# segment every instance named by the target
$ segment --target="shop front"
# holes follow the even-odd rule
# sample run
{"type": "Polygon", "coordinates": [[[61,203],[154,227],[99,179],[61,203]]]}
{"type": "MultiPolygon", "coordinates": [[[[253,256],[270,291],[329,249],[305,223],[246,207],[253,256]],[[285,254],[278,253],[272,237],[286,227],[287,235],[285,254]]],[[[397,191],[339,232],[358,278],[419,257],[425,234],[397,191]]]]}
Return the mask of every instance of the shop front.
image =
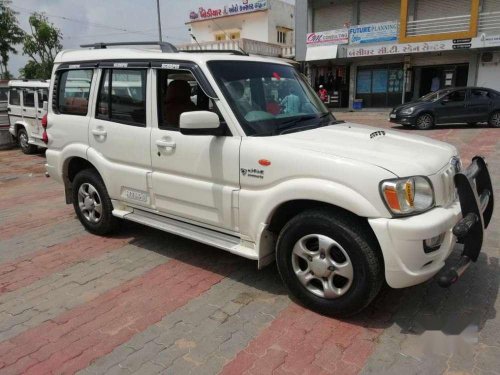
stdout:
{"type": "Polygon", "coordinates": [[[401,103],[402,99],[402,94],[404,87],[404,77],[405,75],[402,62],[399,64],[389,64],[358,67],[357,71],[356,86],[356,99],[363,99],[363,107],[381,108],[386,107],[392,107],[401,103]]]}

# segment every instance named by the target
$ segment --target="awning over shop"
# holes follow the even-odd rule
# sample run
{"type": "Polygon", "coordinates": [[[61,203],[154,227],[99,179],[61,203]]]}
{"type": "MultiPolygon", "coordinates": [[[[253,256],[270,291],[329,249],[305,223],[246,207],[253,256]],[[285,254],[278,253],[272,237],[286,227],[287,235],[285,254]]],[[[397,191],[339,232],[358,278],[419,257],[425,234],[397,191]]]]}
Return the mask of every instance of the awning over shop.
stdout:
{"type": "Polygon", "coordinates": [[[319,46],[311,47],[307,48],[306,55],[306,61],[313,61],[320,60],[335,59],[337,56],[338,45],[327,45],[325,46],[319,46]]]}

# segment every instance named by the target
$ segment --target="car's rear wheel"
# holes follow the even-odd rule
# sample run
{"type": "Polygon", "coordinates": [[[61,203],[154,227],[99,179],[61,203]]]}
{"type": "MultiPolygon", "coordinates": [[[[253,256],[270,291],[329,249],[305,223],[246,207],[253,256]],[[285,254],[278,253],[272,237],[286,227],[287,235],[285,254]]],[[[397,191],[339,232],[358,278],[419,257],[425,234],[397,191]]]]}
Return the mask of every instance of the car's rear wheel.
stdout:
{"type": "Polygon", "coordinates": [[[96,171],[89,169],[78,172],[73,181],[72,195],[74,208],[77,215],[80,221],[89,232],[101,235],[110,233],[116,228],[118,220],[112,214],[113,207],[109,196],[103,181],[96,171]]]}
{"type": "Polygon", "coordinates": [[[488,122],[490,126],[496,128],[500,128],[500,111],[495,111],[490,117],[489,122],[488,122]]]}
{"type": "Polygon", "coordinates": [[[322,314],[333,316],[347,316],[357,313],[369,304],[379,292],[384,280],[382,259],[375,237],[361,220],[348,214],[331,212],[327,210],[310,210],[297,215],[288,222],[282,230],[278,238],[276,258],[279,271],[284,283],[294,297],[307,307],[322,314]]]}
{"type": "Polygon", "coordinates": [[[426,130],[430,129],[434,127],[434,120],[433,116],[429,113],[423,113],[417,117],[415,124],[416,128],[420,130],[426,130]]]}
{"type": "Polygon", "coordinates": [[[37,147],[33,145],[29,144],[29,139],[28,134],[25,128],[21,127],[18,131],[17,134],[17,138],[19,146],[24,154],[32,154],[36,152],[37,151],[37,147]]]}

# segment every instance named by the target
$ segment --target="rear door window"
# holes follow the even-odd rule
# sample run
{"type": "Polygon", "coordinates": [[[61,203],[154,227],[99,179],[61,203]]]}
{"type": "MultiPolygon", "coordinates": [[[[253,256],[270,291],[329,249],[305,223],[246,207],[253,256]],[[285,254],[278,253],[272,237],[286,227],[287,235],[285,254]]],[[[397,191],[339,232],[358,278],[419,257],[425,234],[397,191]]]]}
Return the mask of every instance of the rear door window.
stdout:
{"type": "Polygon", "coordinates": [[[6,87],[0,87],[0,101],[7,101],[8,93],[8,88],[6,87]]]}
{"type": "Polygon", "coordinates": [[[58,78],[57,101],[57,109],[59,113],[64,114],[85,116],[88,111],[89,96],[90,92],[93,71],[89,69],[69,70],[61,72],[58,78]]]}
{"type": "Polygon", "coordinates": [[[33,89],[24,89],[23,92],[23,106],[26,107],[32,108],[35,107],[35,93],[33,89]]]}
{"type": "Polygon", "coordinates": [[[146,93],[147,69],[104,69],[103,72],[99,89],[97,105],[96,117],[102,119],[135,126],[146,126],[146,93]]]}

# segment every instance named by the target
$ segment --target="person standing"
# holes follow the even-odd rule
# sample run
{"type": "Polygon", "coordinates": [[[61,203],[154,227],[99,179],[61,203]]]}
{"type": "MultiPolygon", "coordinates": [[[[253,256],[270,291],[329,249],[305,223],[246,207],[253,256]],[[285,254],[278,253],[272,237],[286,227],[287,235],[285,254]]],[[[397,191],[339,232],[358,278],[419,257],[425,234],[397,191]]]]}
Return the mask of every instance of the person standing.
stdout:
{"type": "Polygon", "coordinates": [[[280,103],[283,108],[283,113],[288,114],[295,114],[300,112],[300,100],[298,96],[296,95],[296,91],[294,87],[289,88],[289,93],[280,103]]]}
{"type": "Polygon", "coordinates": [[[321,101],[325,102],[327,101],[328,93],[326,89],[325,89],[323,85],[321,85],[320,84],[318,93],[321,100],[321,101]]]}

